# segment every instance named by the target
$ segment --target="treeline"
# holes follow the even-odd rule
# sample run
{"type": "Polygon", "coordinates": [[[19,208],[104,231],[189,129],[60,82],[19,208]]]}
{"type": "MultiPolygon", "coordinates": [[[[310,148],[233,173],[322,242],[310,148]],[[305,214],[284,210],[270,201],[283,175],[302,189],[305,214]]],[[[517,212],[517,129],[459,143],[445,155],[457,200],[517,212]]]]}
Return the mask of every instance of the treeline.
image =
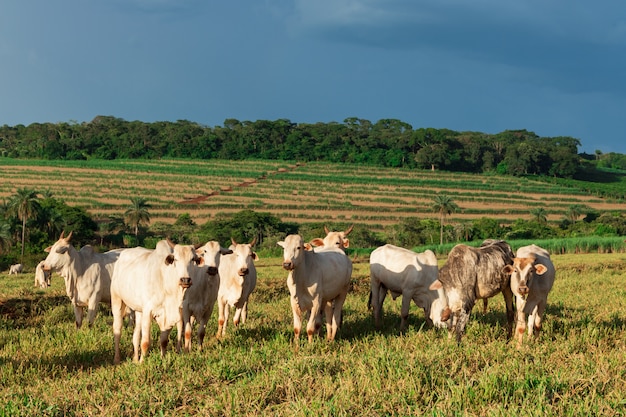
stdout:
{"type": "MultiPolygon", "coordinates": [[[[292,122],[286,119],[247,121],[227,119],[222,126],[210,127],[184,120],[173,122],[152,122],[130,121],[108,116],[98,116],[89,123],[34,123],[30,125],[0,126],[0,155],[7,157],[75,160],[95,158],[100,159],[172,158],[219,159],[237,160],[254,158],[267,159],[361,163],[389,167],[424,168],[477,173],[490,172],[513,175],[543,175],[566,178],[572,178],[584,162],[578,154],[579,140],[571,137],[542,137],[525,130],[509,130],[495,134],[475,132],[459,132],[447,129],[422,128],[414,129],[410,124],[394,119],[382,119],[374,123],[361,118],[349,118],[340,123],[335,122],[309,124],[292,122]]],[[[590,160],[599,160],[601,155],[584,155],[590,160]]]]}

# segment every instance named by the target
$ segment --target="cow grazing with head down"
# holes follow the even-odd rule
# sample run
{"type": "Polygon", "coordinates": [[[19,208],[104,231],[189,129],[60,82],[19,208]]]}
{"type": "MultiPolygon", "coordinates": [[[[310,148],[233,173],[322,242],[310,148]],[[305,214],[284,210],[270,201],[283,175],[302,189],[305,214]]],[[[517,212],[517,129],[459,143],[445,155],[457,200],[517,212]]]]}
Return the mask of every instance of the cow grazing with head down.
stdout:
{"type": "Polygon", "coordinates": [[[192,278],[195,268],[203,263],[202,257],[198,256],[193,246],[175,244],[166,239],[158,242],[154,250],[138,247],[124,250],[120,255],[114,271],[111,287],[111,306],[113,314],[113,328],[115,352],[114,357],[114,364],[120,363],[120,340],[124,314],[127,307],[135,311],[135,328],[133,334],[133,362],[143,362],[149,348],[151,321],[155,319],[161,331],[160,336],[161,355],[165,356],[170,330],[181,322],[181,308],[185,290],[193,285],[192,278]]]}
{"type": "Polygon", "coordinates": [[[305,249],[304,241],[300,235],[290,235],[278,243],[284,250],[283,268],[289,271],[287,283],[289,289],[294,323],[294,343],[298,341],[302,325],[302,315],[309,311],[307,329],[308,341],[312,343],[313,335],[319,333],[321,326],[321,310],[324,309],[327,332],[326,338],[330,341],[334,340],[340,323],[342,308],[349,289],[352,270],[352,263],[342,250],[336,249],[329,249],[317,251],[310,251],[305,249]]]}
{"type": "Polygon", "coordinates": [[[217,338],[225,336],[227,323],[231,306],[235,308],[235,312],[233,316],[233,323],[236,327],[241,323],[245,323],[247,316],[248,301],[250,294],[255,290],[257,279],[257,274],[254,262],[259,259],[258,255],[252,249],[256,241],[256,237],[250,244],[240,244],[231,238],[232,245],[229,248],[233,253],[222,256],[218,270],[220,279],[219,289],[217,298],[218,310],[218,329],[216,333],[217,338]]]}
{"type": "Polygon", "coordinates": [[[373,309],[374,320],[377,328],[381,326],[382,305],[388,290],[394,299],[402,294],[401,320],[400,329],[406,330],[411,300],[419,307],[424,309],[426,321],[429,326],[446,327],[445,323],[441,321],[441,315],[446,302],[443,290],[429,290],[430,285],[437,280],[438,274],[437,258],[433,252],[428,250],[422,253],[417,253],[407,249],[388,244],[375,249],[370,256],[370,273],[371,289],[370,298],[373,309]]]}
{"type": "Polygon", "coordinates": [[[87,316],[89,327],[93,325],[97,310],[100,302],[110,303],[110,285],[115,263],[118,258],[120,251],[116,250],[98,254],[90,245],[83,246],[78,252],[70,243],[72,231],[65,238],[62,232],[59,240],[45,250],[48,254],[42,266],[43,271],[49,272],[57,272],[64,278],[67,295],[74,307],[76,328],[81,328],[84,313],[82,309],[87,308],[87,316]]]}
{"type": "Polygon", "coordinates": [[[518,346],[522,345],[524,332],[526,331],[526,320],[528,316],[528,335],[538,337],[542,326],[542,319],[547,303],[547,298],[555,279],[555,269],[547,250],[533,244],[518,249],[512,265],[506,265],[504,271],[511,276],[511,288],[516,298],[517,315],[516,326],[516,337],[518,346]]]}
{"type": "Polygon", "coordinates": [[[206,325],[212,314],[215,303],[217,299],[220,283],[219,271],[220,261],[223,255],[231,254],[233,250],[222,248],[218,241],[210,241],[196,250],[196,253],[204,259],[204,264],[195,268],[192,278],[193,285],[187,289],[183,297],[182,310],[182,319],[178,326],[178,350],[181,350],[181,341],[184,333],[184,348],[188,353],[191,349],[191,345],[192,329],[194,324],[194,320],[198,322],[198,327],[197,332],[199,349],[202,349],[205,333],[206,325]]]}
{"type": "Polygon", "coordinates": [[[11,265],[10,266],[8,275],[12,275],[13,274],[17,275],[22,273],[24,268],[23,264],[20,263],[11,265]]]}
{"type": "Polygon", "coordinates": [[[35,267],[35,278],[34,285],[42,288],[46,288],[50,287],[51,283],[51,270],[46,271],[43,267],[44,265],[44,261],[42,261],[35,267]]]}
{"type": "Polygon", "coordinates": [[[433,283],[430,288],[435,289],[443,288],[449,305],[444,311],[444,316],[451,315],[452,321],[450,331],[456,335],[456,341],[460,342],[471,312],[477,299],[484,299],[492,297],[501,292],[505,298],[507,321],[507,335],[510,339],[515,313],[513,307],[513,296],[510,286],[510,276],[504,272],[504,267],[513,263],[513,253],[509,244],[504,241],[489,240],[485,242],[481,247],[477,248],[461,244],[455,246],[450,252],[444,266],[440,269],[438,280],[433,283]]]}
{"type": "Polygon", "coordinates": [[[349,247],[350,243],[347,237],[353,229],[354,225],[351,225],[347,230],[343,231],[331,231],[324,225],[324,230],[326,235],[324,239],[316,238],[312,240],[307,244],[304,245],[309,249],[309,245],[311,249],[318,248],[325,248],[323,249],[335,248],[344,251],[349,247]]]}

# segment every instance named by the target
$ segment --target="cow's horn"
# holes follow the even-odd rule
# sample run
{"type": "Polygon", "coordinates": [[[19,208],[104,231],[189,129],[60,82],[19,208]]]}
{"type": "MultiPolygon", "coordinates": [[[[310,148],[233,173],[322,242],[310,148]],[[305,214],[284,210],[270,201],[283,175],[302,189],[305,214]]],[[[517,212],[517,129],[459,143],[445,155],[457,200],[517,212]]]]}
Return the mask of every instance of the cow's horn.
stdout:
{"type": "Polygon", "coordinates": [[[354,224],[352,224],[344,233],[345,237],[346,236],[353,230],[354,224]]]}

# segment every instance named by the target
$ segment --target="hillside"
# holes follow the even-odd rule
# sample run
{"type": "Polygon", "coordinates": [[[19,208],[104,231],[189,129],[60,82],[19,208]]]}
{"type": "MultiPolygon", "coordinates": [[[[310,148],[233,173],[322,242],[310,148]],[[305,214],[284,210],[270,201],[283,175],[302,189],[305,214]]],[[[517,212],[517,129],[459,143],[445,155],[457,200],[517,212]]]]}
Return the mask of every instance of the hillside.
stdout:
{"type": "Polygon", "coordinates": [[[26,187],[42,192],[46,191],[69,204],[83,207],[95,217],[124,213],[131,197],[138,196],[148,199],[152,222],[173,222],[181,213],[189,213],[196,223],[202,224],[219,213],[237,212],[246,209],[272,213],[282,220],[300,223],[344,221],[368,225],[375,230],[407,217],[436,218],[431,208],[433,196],[439,193],[451,196],[461,209],[448,218],[454,222],[484,217],[495,218],[506,225],[520,218],[529,219],[531,210],[540,207],[546,209],[548,221],[557,221],[563,218],[570,205],[579,204],[601,212],[624,210],[624,203],[598,197],[593,193],[566,186],[517,177],[445,172],[438,171],[313,162],[301,164],[278,161],[175,160],[53,161],[0,158],[0,198],[6,199],[19,188],[26,187]]]}

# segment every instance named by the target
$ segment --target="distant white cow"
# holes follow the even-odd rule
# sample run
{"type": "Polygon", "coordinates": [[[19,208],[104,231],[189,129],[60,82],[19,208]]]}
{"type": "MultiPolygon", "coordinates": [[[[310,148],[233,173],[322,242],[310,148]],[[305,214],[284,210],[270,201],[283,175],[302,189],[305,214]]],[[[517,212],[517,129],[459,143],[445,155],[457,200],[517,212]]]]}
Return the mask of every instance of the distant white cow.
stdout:
{"type": "Polygon", "coordinates": [[[44,265],[45,261],[41,261],[35,269],[35,278],[34,285],[42,288],[46,288],[50,287],[51,283],[51,272],[49,269],[48,271],[44,270],[44,265]]]}
{"type": "Polygon", "coordinates": [[[111,286],[111,306],[113,314],[113,328],[115,351],[114,364],[120,363],[120,350],[119,346],[124,314],[127,307],[135,311],[135,327],[133,335],[134,362],[143,362],[148,350],[150,341],[150,330],[152,318],[156,320],[161,331],[160,338],[161,356],[165,354],[171,329],[181,321],[181,308],[185,290],[192,285],[192,277],[195,267],[203,263],[203,259],[197,255],[193,246],[173,244],[169,241],[163,240],[158,242],[154,250],[138,247],[124,250],[120,255],[113,276],[111,286]]]}
{"type": "Polygon", "coordinates": [[[341,318],[342,307],[350,287],[350,282],[352,270],[352,262],[340,249],[329,249],[317,251],[310,251],[305,249],[304,241],[300,235],[290,235],[277,244],[284,249],[283,262],[283,268],[289,271],[287,282],[289,290],[294,323],[294,343],[298,341],[302,325],[302,315],[309,311],[307,327],[308,342],[312,342],[314,334],[318,334],[321,327],[321,308],[325,311],[327,334],[327,340],[331,341],[335,339],[341,318]]]}
{"type": "Polygon", "coordinates": [[[193,285],[186,290],[183,300],[182,309],[182,320],[179,324],[178,329],[178,350],[181,350],[181,340],[184,333],[185,340],[184,345],[185,351],[190,351],[191,347],[191,339],[194,320],[198,322],[198,327],[197,331],[199,348],[202,349],[206,325],[211,316],[217,298],[220,285],[220,278],[218,272],[222,255],[232,254],[232,250],[222,248],[218,242],[214,241],[210,241],[196,250],[196,253],[204,259],[204,265],[196,267],[192,279],[193,285]]]}
{"type": "Polygon", "coordinates": [[[23,264],[19,263],[18,264],[14,264],[10,266],[9,273],[9,275],[16,274],[14,275],[20,274],[23,272],[23,268],[24,268],[23,264]]]}
{"type": "Polygon", "coordinates": [[[547,298],[555,279],[555,268],[550,258],[549,252],[535,244],[519,248],[513,261],[513,265],[508,265],[504,267],[505,272],[511,276],[511,288],[516,298],[517,315],[516,324],[516,337],[518,346],[521,346],[526,328],[526,317],[528,317],[528,336],[538,337],[542,326],[542,319],[547,303],[547,298]]]}
{"type": "Polygon", "coordinates": [[[339,249],[344,251],[349,247],[350,243],[347,237],[352,231],[354,226],[352,225],[345,231],[330,231],[325,225],[324,228],[326,235],[324,239],[318,238],[311,240],[309,244],[305,244],[305,247],[310,248],[306,245],[310,245],[311,249],[315,249],[313,247],[321,249],[322,248],[326,249],[333,248],[339,249]]]}
{"type": "Polygon", "coordinates": [[[222,256],[219,267],[219,272],[220,282],[217,300],[218,308],[218,329],[216,335],[219,338],[225,336],[227,323],[229,316],[230,307],[235,307],[235,312],[233,318],[233,323],[236,327],[240,322],[245,323],[247,316],[247,312],[248,300],[250,295],[256,287],[257,277],[256,269],[254,264],[259,258],[252,248],[256,242],[256,237],[250,244],[239,244],[232,238],[232,244],[229,248],[233,253],[222,256]]]}
{"type": "Polygon", "coordinates": [[[119,250],[102,253],[95,252],[90,245],[83,246],[78,252],[70,243],[72,232],[65,238],[63,232],[58,241],[53,245],[45,249],[48,254],[42,267],[45,272],[58,272],[65,280],[66,293],[74,307],[76,328],[81,328],[85,306],[88,311],[87,315],[89,327],[92,327],[97,311],[99,302],[110,303],[110,285],[115,263],[119,255],[119,250]]]}
{"type": "Polygon", "coordinates": [[[442,311],[446,304],[444,290],[429,290],[430,285],[438,279],[438,267],[436,255],[430,250],[419,253],[403,248],[388,244],[375,249],[370,256],[370,267],[371,299],[375,324],[378,329],[381,325],[382,305],[387,292],[391,292],[393,300],[402,294],[401,320],[400,329],[406,330],[411,300],[419,307],[423,308],[428,326],[447,327],[441,320],[442,311]]]}

